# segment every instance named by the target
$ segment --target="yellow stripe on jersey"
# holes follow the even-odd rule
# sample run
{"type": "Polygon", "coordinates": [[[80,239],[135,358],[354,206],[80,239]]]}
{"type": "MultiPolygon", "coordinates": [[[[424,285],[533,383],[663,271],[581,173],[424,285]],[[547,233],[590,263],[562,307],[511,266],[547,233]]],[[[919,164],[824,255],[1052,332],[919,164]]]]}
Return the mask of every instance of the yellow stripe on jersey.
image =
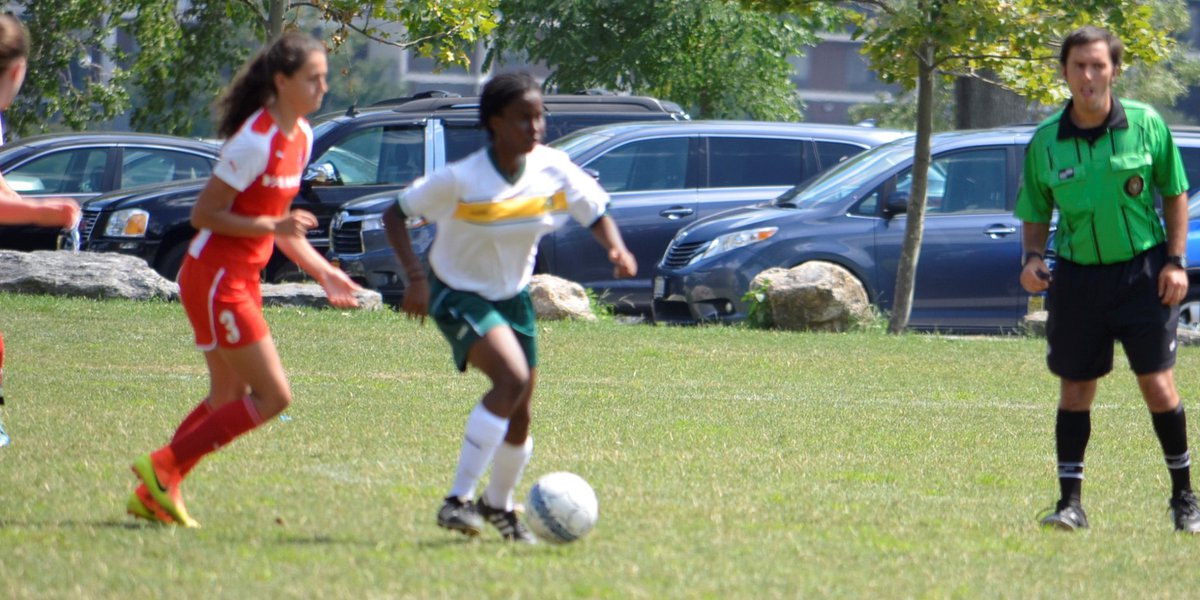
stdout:
{"type": "Polygon", "coordinates": [[[481,202],[475,203],[459,202],[454,214],[454,218],[464,221],[481,224],[495,223],[502,221],[536,218],[550,212],[561,212],[567,209],[566,191],[560,190],[550,196],[517,197],[497,202],[481,202]]]}

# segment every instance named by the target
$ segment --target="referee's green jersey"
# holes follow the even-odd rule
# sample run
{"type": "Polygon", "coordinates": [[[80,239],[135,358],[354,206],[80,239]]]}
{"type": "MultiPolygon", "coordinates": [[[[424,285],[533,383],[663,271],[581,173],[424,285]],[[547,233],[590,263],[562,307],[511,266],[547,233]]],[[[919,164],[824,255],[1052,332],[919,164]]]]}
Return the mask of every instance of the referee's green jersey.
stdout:
{"type": "Polygon", "coordinates": [[[1054,209],[1060,211],[1053,246],[1057,256],[1075,263],[1090,265],[1122,262],[1165,241],[1165,233],[1160,216],[1155,209],[1152,187],[1168,198],[1185,192],[1188,184],[1180,155],[1168,128],[1155,110],[1146,104],[1115,98],[1107,122],[1096,128],[1080,131],[1067,116],[1071,104],[1045,120],[1037,128],[1028,146],[1024,163],[1023,180],[1014,215],[1024,222],[1049,223],[1054,209]]]}

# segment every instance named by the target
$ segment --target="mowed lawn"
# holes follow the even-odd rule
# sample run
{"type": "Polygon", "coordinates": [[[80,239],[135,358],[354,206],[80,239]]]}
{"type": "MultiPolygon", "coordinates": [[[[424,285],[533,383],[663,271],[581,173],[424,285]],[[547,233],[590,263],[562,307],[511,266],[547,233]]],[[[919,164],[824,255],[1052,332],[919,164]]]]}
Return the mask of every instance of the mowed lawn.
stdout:
{"type": "MultiPolygon", "coordinates": [[[[1045,371],[1042,340],[1020,337],[888,336],[876,330],[846,334],[772,333],[733,327],[667,328],[615,322],[541,324],[542,364],[535,408],[535,453],[519,495],[542,473],[567,469],[591,481],[600,499],[601,519],[592,535],[570,546],[511,547],[491,531],[474,542],[436,528],[433,517],[453,475],[465,417],[486,385],[478,373],[456,374],[438,331],[388,312],[276,309],[267,312],[297,399],[291,410],[201,463],[183,487],[200,530],[144,525],[123,513],[135,480],[128,467],[134,456],[165,443],[179,420],[206,392],[205,372],[179,305],[0,295],[8,404],[3,414],[14,444],[0,450],[0,598],[696,598],[1191,597],[1200,589],[1200,540],[1173,534],[1167,510],[1168,479],[1151,425],[1123,359],[1099,390],[1084,498],[1094,528],[1076,535],[1040,531],[1035,518],[1057,498],[1052,424],[1058,383],[1045,371]]],[[[1200,348],[1182,348],[1177,377],[1194,416],[1200,389],[1200,348]]]]}

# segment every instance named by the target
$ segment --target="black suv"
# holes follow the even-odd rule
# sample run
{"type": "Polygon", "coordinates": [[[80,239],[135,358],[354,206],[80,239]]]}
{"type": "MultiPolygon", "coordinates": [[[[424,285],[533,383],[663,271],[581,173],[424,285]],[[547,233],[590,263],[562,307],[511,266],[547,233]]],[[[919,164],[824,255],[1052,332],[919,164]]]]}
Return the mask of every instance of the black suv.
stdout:
{"type": "MultiPolygon", "coordinates": [[[[309,210],[319,219],[319,226],[309,231],[309,241],[322,253],[329,251],[329,228],[335,214],[344,203],[369,194],[399,190],[422,175],[470,153],[486,144],[486,134],[478,123],[478,99],[428,93],[422,97],[389,100],[369,108],[320,117],[313,121],[313,156],[292,207],[309,210]]],[[[112,251],[138,255],[166,277],[174,279],[194,230],[189,223],[191,208],[205,181],[184,184],[146,187],[101,196],[85,203],[80,234],[83,250],[112,251]],[[116,224],[134,219],[146,219],[145,231],[131,236],[116,224]]],[[[547,139],[581,128],[604,123],[651,120],[688,120],[687,114],[676,104],[646,97],[606,95],[546,95],[547,139]]],[[[264,274],[269,282],[288,278],[296,269],[278,252],[264,274]]]]}

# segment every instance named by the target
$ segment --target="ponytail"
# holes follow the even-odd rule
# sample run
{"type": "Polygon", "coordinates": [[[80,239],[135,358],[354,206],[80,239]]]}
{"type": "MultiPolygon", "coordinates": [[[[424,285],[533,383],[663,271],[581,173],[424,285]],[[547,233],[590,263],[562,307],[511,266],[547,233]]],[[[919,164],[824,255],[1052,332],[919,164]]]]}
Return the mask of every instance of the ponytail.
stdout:
{"type": "Polygon", "coordinates": [[[221,137],[229,137],[238,131],[246,120],[256,111],[268,104],[275,97],[274,76],[279,73],[289,77],[300,69],[314,52],[325,52],[324,44],[309,35],[297,32],[288,32],[276,39],[273,43],[257,52],[254,57],[241,68],[217,102],[218,123],[217,132],[221,137]]]}

